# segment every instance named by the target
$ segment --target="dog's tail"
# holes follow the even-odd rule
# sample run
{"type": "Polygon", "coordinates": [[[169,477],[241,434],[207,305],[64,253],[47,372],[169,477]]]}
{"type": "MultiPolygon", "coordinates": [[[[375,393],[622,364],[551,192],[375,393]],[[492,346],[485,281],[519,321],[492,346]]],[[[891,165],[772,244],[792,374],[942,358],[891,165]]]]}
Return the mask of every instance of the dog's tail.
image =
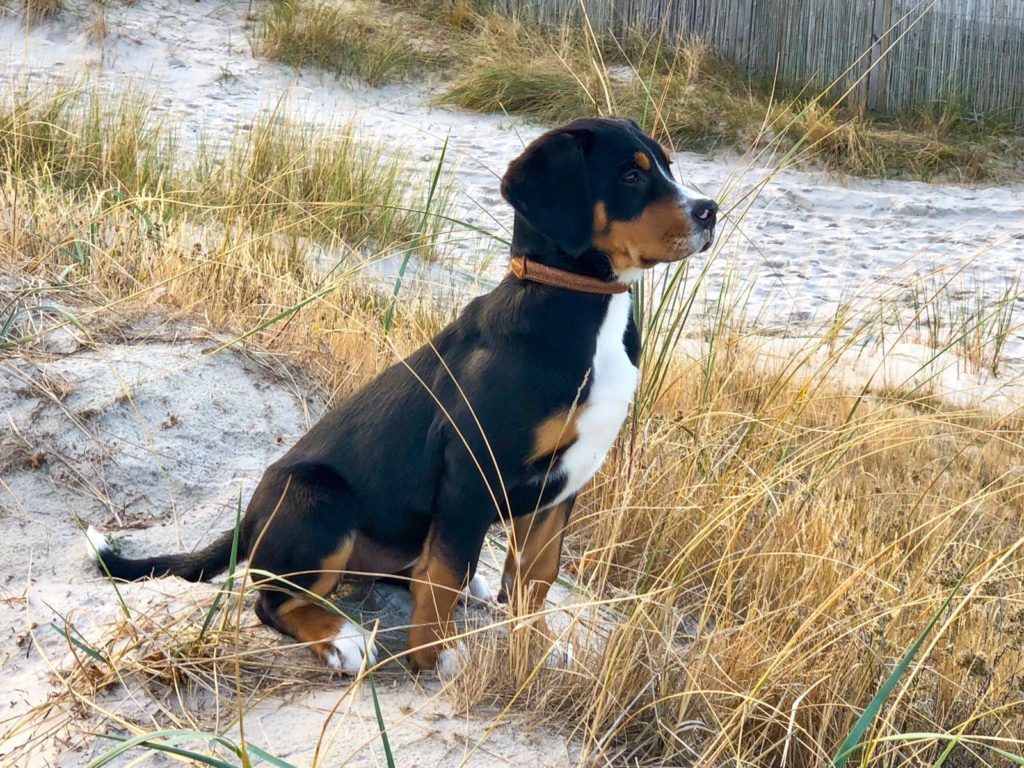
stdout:
{"type": "Polygon", "coordinates": [[[207,581],[229,567],[234,534],[234,530],[228,530],[208,546],[196,552],[166,555],[135,559],[126,558],[114,552],[106,536],[90,525],[86,531],[88,555],[103,573],[115,578],[126,580],[136,580],[147,577],[173,575],[192,581],[207,581]]]}

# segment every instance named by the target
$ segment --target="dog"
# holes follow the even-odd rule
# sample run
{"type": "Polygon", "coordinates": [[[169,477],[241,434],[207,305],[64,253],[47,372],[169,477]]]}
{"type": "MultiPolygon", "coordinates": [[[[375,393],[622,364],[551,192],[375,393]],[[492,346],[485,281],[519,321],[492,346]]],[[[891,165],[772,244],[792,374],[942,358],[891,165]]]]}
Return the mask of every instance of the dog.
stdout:
{"type": "MultiPolygon", "coordinates": [[[[249,503],[238,534],[237,555],[258,572],[277,576],[259,585],[255,609],[260,621],[309,646],[326,667],[351,674],[376,661],[377,652],[361,627],[323,605],[343,573],[392,575],[408,579],[413,601],[409,659],[415,671],[458,663],[451,640],[454,606],[465,588],[482,597],[489,595],[476,570],[484,538],[493,523],[505,521],[511,538],[498,598],[526,616],[541,609],[558,571],[563,536],[576,496],[603,463],[618,434],[636,390],[641,337],[633,316],[631,285],[648,269],[710,248],[719,209],[714,201],[691,192],[673,180],[668,153],[629,119],[581,119],[539,136],[510,164],[501,182],[501,195],[514,209],[510,273],[489,293],[470,301],[459,317],[422,348],[388,369],[328,413],[264,474],[249,503]]],[[[197,552],[132,559],[114,553],[103,534],[89,528],[90,552],[111,577],[128,580],[166,575],[204,581],[228,568],[235,535],[231,529],[197,552]]]]}

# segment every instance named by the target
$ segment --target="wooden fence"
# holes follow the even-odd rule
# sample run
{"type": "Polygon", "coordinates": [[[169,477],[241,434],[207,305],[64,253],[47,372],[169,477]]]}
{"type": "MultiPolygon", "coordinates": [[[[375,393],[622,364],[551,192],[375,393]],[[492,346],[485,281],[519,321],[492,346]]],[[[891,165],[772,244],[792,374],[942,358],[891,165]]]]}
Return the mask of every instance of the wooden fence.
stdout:
{"type": "Polygon", "coordinates": [[[618,35],[630,28],[654,35],[663,28],[675,39],[697,36],[714,46],[725,57],[756,75],[778,76],[788,83],[826,85],[837,80],[842,92],[852,86],[851,97],[875,110],[892,111],[939,102],[954,101],[973,111],[1024,123],[1024,0],[492,0],[499,9],[550,23],[578,13],[581,1],[594,27],[618,35]]]}

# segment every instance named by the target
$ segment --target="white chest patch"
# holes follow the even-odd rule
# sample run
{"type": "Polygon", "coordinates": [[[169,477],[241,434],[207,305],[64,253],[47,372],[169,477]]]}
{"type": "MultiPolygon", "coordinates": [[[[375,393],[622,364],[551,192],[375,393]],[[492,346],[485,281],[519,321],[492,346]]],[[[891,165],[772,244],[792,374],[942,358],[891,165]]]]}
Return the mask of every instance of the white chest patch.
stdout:
{"type": "Polygon", "coordinates": [[[638,383],[638,370],[630,361],[624,346],[624,336],[631,309],[631,297],[629,293],[613,294],[598,334],[595,353],[589,376],[589,392],[576,421],[577,439],[563,454],[555,471],[566,480],[563,490],[551,503],[557,504],[574,494],[593,476],[604,461],[620,430],[638,383]]]}

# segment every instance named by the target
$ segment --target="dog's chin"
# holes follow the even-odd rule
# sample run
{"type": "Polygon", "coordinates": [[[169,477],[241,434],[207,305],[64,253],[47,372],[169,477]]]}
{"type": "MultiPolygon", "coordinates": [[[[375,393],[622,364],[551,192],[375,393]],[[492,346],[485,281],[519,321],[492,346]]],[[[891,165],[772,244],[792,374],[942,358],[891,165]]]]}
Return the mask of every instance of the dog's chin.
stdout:
{"type": "Polygon", "coordinates": [[[708,251],[713,246],[715,233],[713,228],[695,234],[690,237],[693,242],[693,253],[703,253],[708,251]]]}
{"type": "Polygon", "coordinates": [[[694,251],[688,248],[676,250],[670,253],[661,258],[655,258],[639,257],[639,264],[642,269],[650,269],[659,265],[675,263],[682,261],[693,255],[694,251]]]}
{"type": "Polygon", "coordinates": [[[662,258],[655,259],[643,257],[639,258],[640,266],[645,270],[661,264],[680,262],[696,254],[708,251],[714,242],[714,231],[705,231],[691,236],[676,243],[676,247],[662,258]]]}

